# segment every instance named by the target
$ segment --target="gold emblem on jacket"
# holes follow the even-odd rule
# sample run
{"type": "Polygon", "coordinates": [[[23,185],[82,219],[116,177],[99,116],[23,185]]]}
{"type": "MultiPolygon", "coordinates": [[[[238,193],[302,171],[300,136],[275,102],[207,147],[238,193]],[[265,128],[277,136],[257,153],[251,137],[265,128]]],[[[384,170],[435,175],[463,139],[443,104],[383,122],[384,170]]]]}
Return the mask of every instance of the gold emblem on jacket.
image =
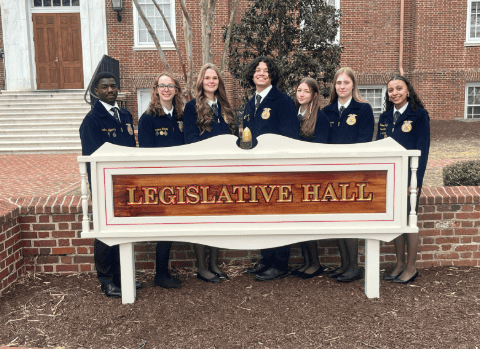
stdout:
{"type": "Polygon", "coordinates": [[[261,115],[262,119],[269,119],[270,115],[270,112],[271,108],[264,108],[261,115]]]}
{"type": "Polygon", "coordinates": [[[406,133],[411,131],[412,129],[412,121],[407,120],[406,119],[402,125],[401,130],[406,133]]]}
{"type": "Polygon", "coordinates": [[[127,130],[130,135],[133,135],[134,133],[133,129],[131,125],[132,124],[127,123],[126,126],[127,126],[127,130]]]}
{"type": "Polygon", "coordinates": [[[346,122],[350,126],[355,124],[356,122],[356,116],[358,115],[354,114],[349,114],[347,119],[346,122]]]}

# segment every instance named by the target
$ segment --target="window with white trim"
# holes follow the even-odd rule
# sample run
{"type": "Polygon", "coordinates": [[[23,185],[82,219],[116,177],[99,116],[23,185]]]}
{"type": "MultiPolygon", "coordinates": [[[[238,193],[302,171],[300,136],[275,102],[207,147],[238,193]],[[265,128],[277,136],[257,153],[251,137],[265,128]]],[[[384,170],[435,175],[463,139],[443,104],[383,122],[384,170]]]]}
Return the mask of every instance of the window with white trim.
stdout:
{"type": "MultiPolygon", "coordinates": [[[[151,0],[137,0],[144,14],[157,36],[162,48],[174,47],[172,40],[162,17],[158,10],[151,0]]],[[[155,49],[155,44],[146,27],[135,6],[133,6],[134,31],[135,35],[135,48],[155,49]]],[[[176,37],[175,18],[175,0],[155,0],[161,9],[172,32],[174,37],[176,37]]]]}
{"type": "Polygon", "coordinates": [[[138,118],[140,119],[141,115],[147,110],[151,99],[150,90],[149,88],[140,88],[142,89],[137,89],[137,102],[138,118]]]}
{"type": "Polygon", "coordinates": [[[384,112],[384,106],[386,90],[386,86],[379,85],[377,86],[359,86],[359,93],[372,107],[375,119],[377,123],[380,115],[384,112]]]}
{"type": "Polygon", "coordinates": [[[467,23],[467,28],[466,39],[467,43],[480,43],[480,1],[468,0],[467,23]]]}
{"type": "MultiPolygon", "coordinates": [[[[340,0],[327,0],[327,4],[336,8],[336,10],[340,10],[340,0]]],[[[340,26],[337,31],[337,34],[335,39],[335,43],[339,43],[340,41],[340,26]]]]}
{"type": "Polygon", "coordinates": [[[465,110],[465,119],[480,119],[480,82],[478,83],[468,83],[466,87],[465,110]]]}
{"type": "Polygon", "coordinates": [[[79,6],[80,4],[80,0],[33,0],[33,6],[36,7],[42,8],[58,7],[62,7],[79,6]]]}

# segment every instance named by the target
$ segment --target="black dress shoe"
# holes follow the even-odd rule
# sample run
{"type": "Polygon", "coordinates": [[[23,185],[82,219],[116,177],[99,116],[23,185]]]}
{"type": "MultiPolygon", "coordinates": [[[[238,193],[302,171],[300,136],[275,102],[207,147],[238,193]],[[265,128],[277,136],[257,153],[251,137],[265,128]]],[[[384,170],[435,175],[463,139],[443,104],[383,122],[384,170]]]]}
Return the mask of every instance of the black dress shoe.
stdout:
{"type": "Polygon", "coordinates": [[[396,275],[389,275],[384,277],[383,280],[388,281],[392,281],[396,278],[402,274],[403,270],[401,271],[400,272],[400,273],[396,275]]]}
{"type": "Polygon", "coordinates": [[[214,274],[216,276],[221,280],[224,281],[222,280],[227,280],[229,279],[228,275],[222,272],[223,273],[217,273],[211,270],[209,271],[214,274]]]}
{"type": "Polygon", "coordinates": [[[262,273],[255,276],[255,279],[259,281],[270,281],[284,278],[290,275],[288,271],[289,270],[284,271],[273,268],[268,269],[262,273]]]}
{"type": "Polygon", "coordinates": [[[340,272],[339,269],[336,269],[326,275],[330,278],[337,278],[344,274],[346,272],[344,271],[345,272],[340,272]]]}
{"type": "Polygon", "coordinates": [[[310,279],[312,278],[320,275],[323,274],[324,270],[325,269],[321,266],[313,273],[307,274],[309,273],[302,273],[304,274],[300,277],[303,279],[310,279]]]}
{"type": "Polygon", "coordinates": [[[253,274],[258,274],[263,272],[267,270],[268,268],[268,266],[261,261],[257,262],[253,267],[249,268],[245,268],[244,270],[246,273],[253,274]]]}
{"type": "Polygon", "coordinates": [[[171,278],[166,274],[162,274],[158,275],[155,275],[154,282],[155,285],[158,286],[168,289],[177,288],[181,288],[181,282],[178,282],[171,278]]]}
{"type": "Polygon", "coordinates": [[[202,276],[201,274],[197,273],[197,278],[206,282],[216,283],[220,283],[221,281],[221,279],[215,275],[211,278],[207,278],[202,276]]]}
{"type": "Polygon", "coordinates": [[[297,268],[299,269],[295,269],[291,271],[291,275],[298,277],[300,277],[300,279],[303,275],[305,273],[298,270],[302,268],[297,268]]]}
{"type": "Polygon", "coordinates": [[[101,285],[101,289],[104,294],[109,297],[119,298],[122,296],[121,293],[121,289],[113,284],[114,283],[110,283],[105,285],[103,284],[101,285]]]}
{"type": "Polygon", "coordinates": [[[419,274],[418,269],[415,274],[410,277],[410,278],[406,280],[402,280],[398,278],[398,277],[392,280],[394,284],[395,283],[404,284],[408,284],[408,283],[413,281],[417,278],[419,274]]]}
{"type": "Polygon", "coordinates": [[[345,273],[342,275],[336,278],[338,282],[343,282],[345,283],[352,282],[361,278],[362,276],[361,272],[358,269],[356,273],[345,273]]]}

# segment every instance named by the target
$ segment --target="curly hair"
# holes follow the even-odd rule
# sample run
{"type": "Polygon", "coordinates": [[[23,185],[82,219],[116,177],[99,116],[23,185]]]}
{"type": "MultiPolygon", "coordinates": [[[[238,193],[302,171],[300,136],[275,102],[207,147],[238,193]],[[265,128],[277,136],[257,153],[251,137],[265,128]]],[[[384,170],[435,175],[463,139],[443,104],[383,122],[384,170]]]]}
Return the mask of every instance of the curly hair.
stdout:
{"type": "Polygon", "coordinates": [[[170,78],[173,82],[175,86],[175,94],[172,103],[174,107],[177,114],[177,120],[179,121],[183,120],[183,115],[184,111],[185,103],[182,92],[182,89],[178,80],[169,73],[168,72],[164,72],[158,75],[151,86],[151,99],[148,107],[146,111],[149,114],[155,116],[160,116],[165,114],[163,109],[158,91],[158,82],[161,77],[166,76],[170,78]]]}
{"type": "Polygon", "coordinates": [[[354,71],[350,68],[348,67],[344,67],[337,70],[337,71],[333,79],[332,85],[333,85],[331,94],[330,99],[328,104],[331,104],[337,101],[338,97],[337,95],[335,86],[339,76],[343,74],[345,74],[352,80],[353,84],[352,96],[355,101],[361,103],[368,103],[361,96],[358,89],[358,85],[356,79],[354,71]]]}
{"type": "MultiPolygon", "coordinates": [[[[308,103],[306,112],[303,117],[300,123],[300,136],[306,139],[312,138],[314,136],[316,124],[317,123],[318,111],[320,108],[321,97],[320,94],[320,89],[317,81],[312,78],[308,77],[302,79],[298,85],[297,88],[303,83],[307,85],[312,95],[312,100],[308,103]]],[[[295,104],[298,109],[300,105],[297,99],[296,94],[295,95],[295,104]]]]}
{"type": "MultiPolygon", "coordinates": [[[[413,87],[407,79],[403,76],[399,75],[396,75],[390,79],[387,84],[392,81],[397,80],[403,81],[406,85],[408,90],[409,95],[407,95],[407,100],[413,110],[416,110],[417,105],[418,106],[426,110],[420,98],[415,91],[413,87]]],[[[388,92],[388,87],[385,96],[385,111],[388,111],[395,104],[389,99],[388,92]]]]}
{"type": "Polygon", "coordinates": [[[196,123],[199,129],[200,136],[206,131],[211,133],[211,123],[213,120],[213,109],[209,106],[207,97],[205,94],[203,87],[203,81],[207,70],[210,69],[215,71],[218,77],[219,84],[217,89],[214,94],[220,104],[221,108],[222,116],[228,125],[232,134],[236,133],[236,126],[233,115],[233,110],[228,100],[224,81],[218,68],[213,63],[207,63],[202,67],[198,76],[195,89],[196,95],[196,103],[197,119],[196,123]]]}
{"type": "Polygon", "coordinates": [[[271,80],[271,85],[276,86],[280,79],[280,71],[277,65],[273,59],[269,57],[261,56],[253,60],[247,67],[244,73],[244,78],[251,86],[255,86],[253,79],[256,69],[260,62],[264,62],[268,68],[268,75],[271,80]]]}

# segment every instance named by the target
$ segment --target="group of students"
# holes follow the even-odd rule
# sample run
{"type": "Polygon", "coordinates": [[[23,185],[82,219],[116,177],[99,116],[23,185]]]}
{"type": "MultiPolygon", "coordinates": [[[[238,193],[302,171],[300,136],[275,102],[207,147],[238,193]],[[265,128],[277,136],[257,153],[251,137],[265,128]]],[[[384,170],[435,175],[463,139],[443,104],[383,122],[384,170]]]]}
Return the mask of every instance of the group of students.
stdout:
{"type": "MultiPolygon", "coordinates": [[[[375,123],[372,108],[360,95],[354,72],[349,68],[340,68],[334,76],[332,92],[328,105],[321,109],[322,100],[318,83],[312,78],[304,78],[297,87],[294,99],[279,90],[276,86],[280,77],[279,69],[271,57],[257,57],[246,69],[245,78],[256,91],[254,96],[246,104],[242,119],[244,129],[249,128],[254,142],[262,134],[271,133],[315,143],[346,144],[370,142],[373,138],[375,123]]],[[[165,72],[156,78],[152,87],[150,104],[138,121],[138,142],[140,147],[167,147],[193,143],[222,134],[238,134],[233,108],[228,100],[224,80],[215,64],[207,64],[202,67],[196,82],[196,98],[185,104],[181,85],[175,77],[165,72]]],[[[418,187],[420,191],[428,156],[430,133],[429,116],[411,84],[402,76],[395,76],[388,83],[385,99],[386,111],[380,117],[376,139],[391,137],[407,149],[421,149],[420,164],[418,170],[418,187]]],[[[96,80],[96,92],[100,99],[85,119],[80,128],[83,155],[91,155],[104,141],[127,146],[135,146],[133,135],[131,114],[116,105],[116,82],[114,76],[99,76],[96,80]],[[117,129],[120,124],[120,135],[112,138],[111,134],[99,130],[117,129]],[[92,146],[93,138],[101,139],[92,146]]],[[[95,261],[103,292],[108,296],[117,297],[121,295],[118,261],[118,247],[109,247],[96,240],[95,245],[95,261]]],[[[394,240],[398,262],[392,272],[385,279],[398,283],[407,283],[419,276],[415,264],[418,242],[418,234],[404,234],[394,240]],[[405,260],[405,245],[409,257],[405,260]]],[[[289,275],[288,266],[290,246],[261,250],[262,259],[252,267],[244,270],[260,281],[280,279],[289,275]]],[[[337,239],[341,258],[341,265],[327,275],[341,282],[349,282],[359,279],[361,275],[358,265],[358,239],[337,239]]],[[[205,253],[207,246],[194,244],[198,267],[197,277],[207,282],[218,283],[229,278],[218,266],[218,248],[210,247],[210,257],[207,264],[205,253]]],[[[181,288],[182,281],[168,273],[168,259],[172,242],[162,242],[156,244],[156,268],[154,284],[166,288],[181,288]]],[[[322,274],[324,270],[319,261],[316,241],[301,243],[305,264],[291,274],[306,279],[322,274]]]]}

